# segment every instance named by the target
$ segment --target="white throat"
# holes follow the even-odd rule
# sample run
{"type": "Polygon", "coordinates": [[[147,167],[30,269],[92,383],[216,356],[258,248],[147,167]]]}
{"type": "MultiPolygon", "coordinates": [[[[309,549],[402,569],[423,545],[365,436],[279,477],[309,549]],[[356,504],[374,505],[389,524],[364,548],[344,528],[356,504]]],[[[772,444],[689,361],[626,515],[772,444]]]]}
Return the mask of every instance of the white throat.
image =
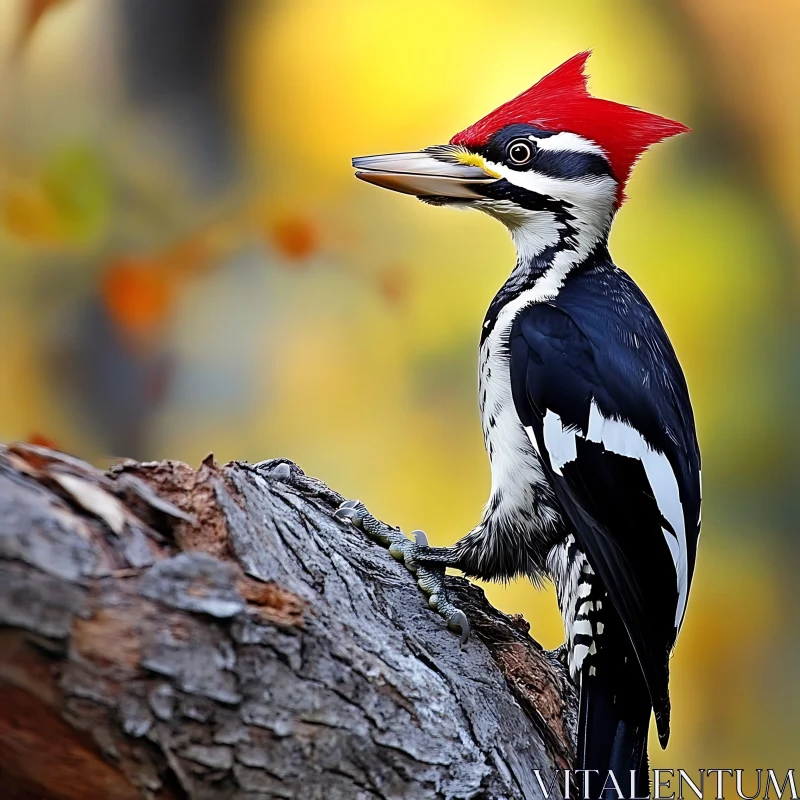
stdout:
{"type": "Polygon", "coordinates": [[[519,264],[531,263],[549,249],[557,248],[552,261],[551,271],[555,270],[554,278],[559,275],[565,276],[571,267],[585,260],[599,242],[607,237],[615,211],[617,184],[613,178],[606,176],[575,179],[555,179],[533,172],[518,172],[498,163],[488,162],[487,166],[509,182],[521,188],[566,203],[569,216],[565,221],[555,211],[526,209],[509,201],[484,201],[480,206],[482,210],[504,223],[510,232],[516,248],[519,264]]]}

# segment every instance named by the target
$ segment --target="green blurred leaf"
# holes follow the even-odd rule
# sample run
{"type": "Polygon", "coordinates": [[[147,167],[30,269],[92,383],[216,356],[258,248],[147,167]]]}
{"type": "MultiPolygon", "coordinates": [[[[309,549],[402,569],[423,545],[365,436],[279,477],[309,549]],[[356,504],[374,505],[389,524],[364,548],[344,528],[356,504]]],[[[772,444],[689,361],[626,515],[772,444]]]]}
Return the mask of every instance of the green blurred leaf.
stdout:
{"type": "Polygon", "coordinates": [[[72,241],[83,243],[94,241],[106,230],[109,220],[112,195],[111,179],[104,161],[87,145],[79,143],[62,147],[52,153],[44,165],[43,185],[59,215],[67,238],[72,241]]]}

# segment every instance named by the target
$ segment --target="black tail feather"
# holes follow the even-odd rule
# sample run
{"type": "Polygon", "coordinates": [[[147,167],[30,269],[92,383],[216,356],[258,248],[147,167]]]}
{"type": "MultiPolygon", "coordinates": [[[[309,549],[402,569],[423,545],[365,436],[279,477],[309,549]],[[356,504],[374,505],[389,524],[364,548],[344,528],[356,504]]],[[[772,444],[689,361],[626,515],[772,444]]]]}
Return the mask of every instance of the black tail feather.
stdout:
{"type": "MultiPolygon", "coordinates": [[[[588,796],[592,800],[619,800],[620,795],[614,783],[615,778],[623,798],[645,798],[649,796],[649,766],[647,754],[648,727],[652,706],[643,680],[631,674],[624,682],[619,679],[628,671],[623,665],[618,672],[609,676],[588,674],[590,668],[585,667],[581,679],[578,743],[578,769],[587,770],[588,796]]],[[[579,784],[583,798],[583,782],[581,778],[579,784]]]]}

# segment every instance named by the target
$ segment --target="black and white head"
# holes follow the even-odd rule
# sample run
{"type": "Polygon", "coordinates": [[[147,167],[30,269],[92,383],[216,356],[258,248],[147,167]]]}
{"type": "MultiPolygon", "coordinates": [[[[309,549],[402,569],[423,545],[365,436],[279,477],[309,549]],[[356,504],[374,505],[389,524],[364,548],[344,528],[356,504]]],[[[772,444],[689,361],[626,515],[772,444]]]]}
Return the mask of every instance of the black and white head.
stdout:
{"type": "Polygon", "coordinates": [[[553,246],[564,236],[573,237],[576,249],[585,249],[607,234],[616,211],[623,202],[625,186],[635,162],[650,145],[689,129],[680,123],[615,102],[592,97],[588,92],[585,67],[588,51],[571,58],[524,92],[452,138],[449,144],[430,147],[417,152],[353,158],[358,178],[382,187],[417,196],[426,203],[476,208],[502,221],[511,232],[521,258],[553,246]]]}

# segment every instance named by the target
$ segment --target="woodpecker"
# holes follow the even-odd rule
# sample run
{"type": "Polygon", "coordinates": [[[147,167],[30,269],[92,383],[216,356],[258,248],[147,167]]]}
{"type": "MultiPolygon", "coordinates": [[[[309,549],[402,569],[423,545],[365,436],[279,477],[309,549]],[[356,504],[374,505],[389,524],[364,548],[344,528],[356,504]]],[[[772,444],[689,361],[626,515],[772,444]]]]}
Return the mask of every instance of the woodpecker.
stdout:
{"type": "MultiPolygon", "coordinates": [[[[392,540],[394,552],[423,573],[442,610],[466,634],[468,621],[445,600],[444,569],[451,566],[479,579],[504,580],[527,575],[535,584],[548,577],[553,581],[565,629],[564,655],[580,694],[577,767],[588,771],[591,797],[647,796],[649,789],[647,746],[649,719],[653,711],[661,746],[667,745],[670,723],[669,660],[685,614],[700,532],[700,456],[686,380],[665,330],[640,288],[609,256],[608,236],[634,164],[649,146],[689,129],[680,123],[629,106],[592,96],[587,90],[586,51],[571,58],[527,90],[441,145],[414,152],[353,159],[360,180],[417,197],[429,204],[478,209],[503,222],[510,231],[518,253],[515,267],[489,306],[480,334],[479,403],[485,444],[491,464],[491,494],[480,523],[452,547],[430,548],[425,538],[392,540]]],[[[363,504],[344,503],[340,517],[364,522],[363,504]]]]}

